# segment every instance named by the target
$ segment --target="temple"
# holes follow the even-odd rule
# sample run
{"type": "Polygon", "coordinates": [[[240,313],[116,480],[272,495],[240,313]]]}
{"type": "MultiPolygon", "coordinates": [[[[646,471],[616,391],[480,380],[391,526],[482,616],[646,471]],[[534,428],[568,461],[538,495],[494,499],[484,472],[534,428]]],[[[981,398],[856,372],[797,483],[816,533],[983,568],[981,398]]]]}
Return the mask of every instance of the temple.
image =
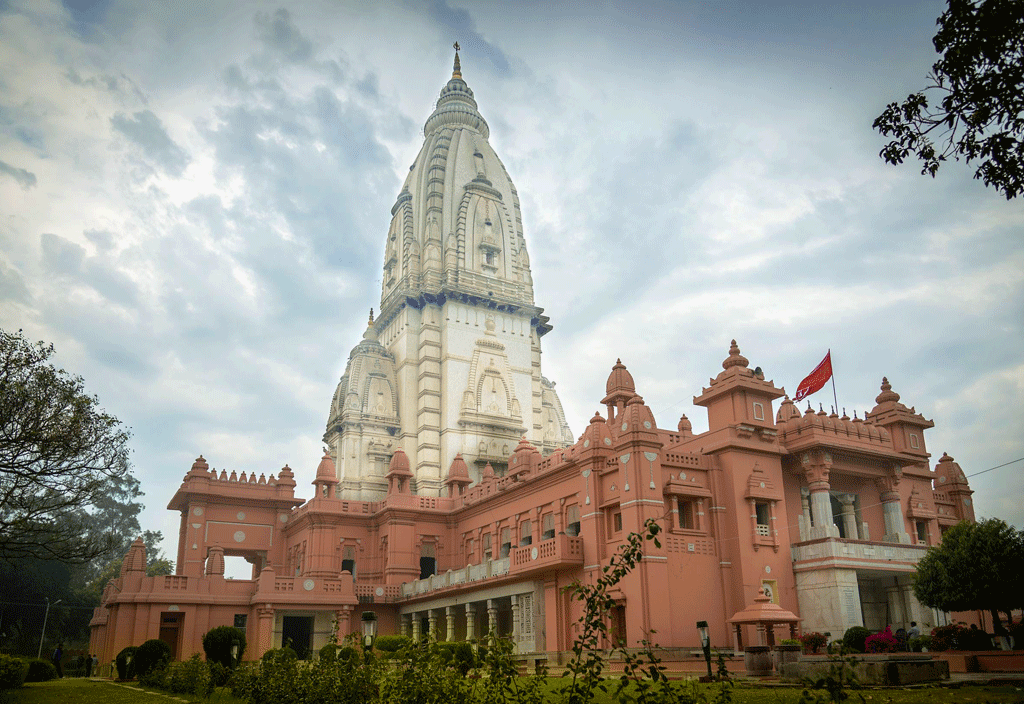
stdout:
{"type": "Polygon", "coordinates": [[[948,526],[974,518],[969,483],[952,457],[944,454],[932,469],[924,434],[934,423],[906,405],[883,377],[875,407],[861,417],[798,407],[731,342],[720,370],[692,400],[707,411],[709,431],[695,434],[685,414],[672,428],[660,427],[623,363],[613,364],[598,411],[574,441],[553,383],[541,374],[541,338],[553,328],[537,306],[516,188],[488,141],[489,129],[462,74],[457,53],[454,70],[425,125],[423,144],[395,201],[386,238],[380,307],[351,353],[328,410],[324,447],[309,500],[296,496],[295,473],[217,472],[200,455],[167,507],[181,515],[175,575],[147,578],[144,544],[136,540],[94,614],[90,649],[108,663],[121,649],[155,637],[167,641],[178,660],[201,651],[201,637],[213,626],[234,625],[247,633],[247,660],[288,642],[303,655],[358,629],[359,611],[376,611],[381,633],[434,634],[441,640],[476,640],[493,633],[512,638],[520,656],[560,664],[570,648],[580,608],[564,589],[575,580],[591,580],[630,533],[654,518],[665,528],[660,548],[649,543],[642,562],[618,587],[609,617],[613,637],[630,646],[650,637],[666,648],[699,649],[696,621],[709,621],[713,645],[725,648],[766,643],[798,630],[840,634],[853,625],[931,628],[949,618],[917,603],[910,587],[916,563],[948,526]],[[251,579],[225,578],[225,556],[243,556],[252,566],[251,579]],[[776,613],[778,629],[757,619],[776,613]]]}

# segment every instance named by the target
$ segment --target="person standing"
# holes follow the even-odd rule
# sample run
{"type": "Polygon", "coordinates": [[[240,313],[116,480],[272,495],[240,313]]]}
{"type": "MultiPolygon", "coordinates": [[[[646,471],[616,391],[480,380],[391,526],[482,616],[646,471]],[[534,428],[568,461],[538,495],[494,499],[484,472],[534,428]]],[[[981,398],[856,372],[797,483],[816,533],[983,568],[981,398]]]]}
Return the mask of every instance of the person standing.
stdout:
{"type": "Polygon", "coordinates": [[[92,654],[87,654],[85,658],[85,677],[87,678],[91,677],[93,663],[92,654]]]}
{"type": "Polygon", "coordinates": [[[912,621],[910,628],[907,633],[908,637],[908,643],[914,652],[918,652],[920,647],[915,641],[915,639],[919,638],[921,634],[920,630],[915,621],[912,621]]]}
{"type": "Polygon", "coordinates": [[[93,654],[91,657],[91,667],[93,672],[95,676],[99,677],[99,660],[97,655],[93,654]]]}
{"type": "Polygon", "coordinates": [[[56,669],[58,679],[63,677],[61,662],[63,655],[63,644],[59,642],[52,656],[52,661],[56,669]]]}

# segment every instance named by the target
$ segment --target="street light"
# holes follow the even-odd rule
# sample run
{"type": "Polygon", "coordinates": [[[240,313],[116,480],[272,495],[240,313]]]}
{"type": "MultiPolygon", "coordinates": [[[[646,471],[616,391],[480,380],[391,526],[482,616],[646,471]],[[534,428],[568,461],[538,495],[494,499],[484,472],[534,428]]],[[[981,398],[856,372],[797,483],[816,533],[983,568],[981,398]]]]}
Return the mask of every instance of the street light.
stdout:
{"type": "Polygon", "coordinates": [[[376,636],[377,624],[377,615],[372,611],[363,611],[361,617],[361,621],[363,636],[363,641],[364,651],[368,651],[372,648],[376,636]]]}
{"type": "Polygon", "coordinates": [[[231,647],[231,656],[232,666],[237,668],[238,662],[239,643],[236,639],[233,643],[231,647]]]}
{"type": "Polygon", "coordinates": [[[709,627],[707,621],[697,621],[696,626],[700,635],[701,643],[707,666],[707,681],[713,681],[713,676],[711,666],[710,641],[709,627]]]}
{"type": "Polygon", "coordinates": [[[37,659],[41,658],[43,643],[45,636],[46,627],[48,618],[48,612],[51,606],[55,606],[63,601],[60,599],[55,602],[50,603],[48,597],[46,597],[46,610],[44,614],[44,621],[37,655],[37,659]]]}

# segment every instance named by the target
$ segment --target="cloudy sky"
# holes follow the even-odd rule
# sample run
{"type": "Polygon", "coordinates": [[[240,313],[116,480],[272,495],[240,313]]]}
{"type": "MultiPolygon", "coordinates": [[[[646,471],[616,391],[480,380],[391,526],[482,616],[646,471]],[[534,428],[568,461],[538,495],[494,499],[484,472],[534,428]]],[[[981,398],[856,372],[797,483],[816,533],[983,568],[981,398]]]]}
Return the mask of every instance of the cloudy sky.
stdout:
{"type": "MultiPolygon", "coordinates": [[[[163,508],[200,452],[218,469],[272,472],[289,462],[308,497],[332,393],[371,306],[377,307],[389,209],[422,140],[421,128],[451,70],[452,41],[461,42],[463,71],[491,128],[491,140],[519,189],[537,296],[555,326],[544,340],[544,373],[556,382],[575,434],[598,407],[610,366],[621,356],[662,426],[673,427],[684,411],[701,431],[707,422],[691,400],[718,370],[733,337],[750,360],[790,393],[831,347],[840,404],[851,414],[871,408],[883,374],[907,403],[937,423],[925,436],[934,460],[948,450],[969,475],[1024,457],[1024,203],[1008,201],[971,178],[972,168],[949,163],[935,180],[881,163],[871,122],[887,103],[921,87],[935,56],[931,41],[943,2],[747,2],[736,0],[658,2],[468,2],[140,3],[115,0],[0,0],[0,325],[57,345],[57,363],[83,376],[103,405],[133,429],[134,466],[146,493],[145,526],[176,536],[177,516],[163,508]]],[[[974,477],[976,511],[1024,526],[1024,462],[974,477]]],[[[811,398],[831,406],[830,389],[811,398]]]]}

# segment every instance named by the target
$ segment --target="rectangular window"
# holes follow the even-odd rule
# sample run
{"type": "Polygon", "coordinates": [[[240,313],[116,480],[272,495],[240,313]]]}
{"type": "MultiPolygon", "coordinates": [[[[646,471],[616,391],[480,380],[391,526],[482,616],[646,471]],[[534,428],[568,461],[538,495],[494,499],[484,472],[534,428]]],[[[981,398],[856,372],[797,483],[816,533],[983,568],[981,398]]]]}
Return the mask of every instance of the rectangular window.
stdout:
{"type": "Polygon", "coordinates": [[[500,535],[500,540],[501,540],[499,557],[503,559],[509,556],[511,547],[510,534],[510,528],[506,527],[502,527],[500,535]]]}
{"type": "Polygon", "coordinates": [[[421,545],[420,564],[420,579],[424,579],[435,574],[436,574],[436,559],[435,546],[433,542],[426,542],[421,545]]]}
{"type": "Polygon", "coordinates": [[[531,545],[533,541],[532,534],[532,524],[530,520],[524,520],[520,525],[520,540],[519,547],[531,545]]]}
{"type": "Polygon", "coordinates": [[[692,530],[696,529],[695,516],[696,515],[694,501],[680,498],[677,501],[678,517],[677,526],[679,529],[692,530]]]}
{"type": "Polygon", "coordinates": [[[622,530],[622,516],[621,511],[618,511],[616,506],[611,515],[611,527],[613,533],[620,533],[622,530]]]}
{"type": "Polygon", "coordinates": [[[247,622],[247,614],[234,614],[234,628],[244,631],[246,630],[247,622]]]}
{"type": "Polygon", "coordinates": [[[911,432],[909,435],[910,444],[911,448],[915,449],[919,449],[919,442],[917,434],[911,432]]]}
{"type": "Polygon", "coordinates": [[[768,538],[771,534],[769,515],[770,515],[769,504],[766,502],[756,502],[755,507],[757,530],[757,534],[768,538]]]}
{"type": "Polygon", "coordinates": [[[341,571],[346,571],[350,572],[354,582],[356,577],[356,572],[355,551],[353,547],[349,546],[344,548],[341,569],[341,571]]]}
{"type": "Polygon", "coordinates": [[[554,520],[553,513],[547,513],[542,517],[543,532],[541,538],[543,540],[553,539],[555,535],[554,520]]]}
{"type": "Polygon", "coordinates": [[[927,525],[926,521],[919,520],[915,521],[918,544],[927,544],[928,540],[927,529],[927,525]]]}
{"type": "Polygon", "coordinates": [[[581,527],[579,506],[574,504],[569,506],[566,511],[566,535],[574,537],[579,536],[581,527]]]}
{"type": "Polygon", "coordinates": [[[758,402],[753,402],[753,416],[755,420],[763,421],[765,418],[764,411],[764,407],[762,403],[758,402]]]}
{"type": "Polygon", "coordinates": [[[482,534],[481,544],[483,552],[483,559],[488,560],[492,559],[491,532],[487,532],[482,534]]]}

